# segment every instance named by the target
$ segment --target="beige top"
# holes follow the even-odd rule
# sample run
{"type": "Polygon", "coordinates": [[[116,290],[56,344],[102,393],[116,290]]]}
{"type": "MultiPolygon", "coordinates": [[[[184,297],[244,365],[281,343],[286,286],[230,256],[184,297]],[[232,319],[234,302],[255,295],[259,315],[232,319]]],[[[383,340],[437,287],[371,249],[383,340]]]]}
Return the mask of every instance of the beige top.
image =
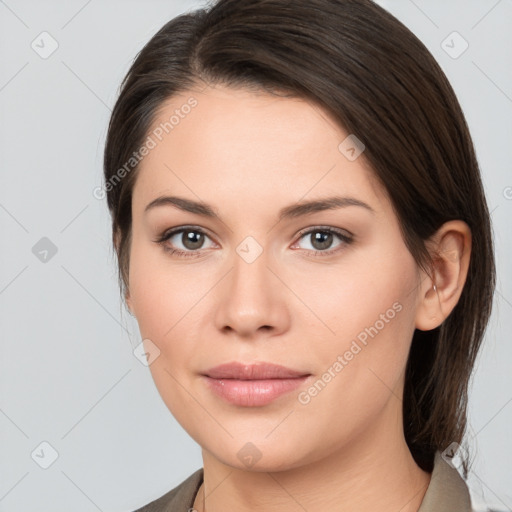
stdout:
{"type": "MultiPolygon", "coordinates": [[[[456,469],[452,468],[441,456],[439,451],[435,457],[433,470],[430,483],[418,512],[471,512],[471,503],[468,488],[456,469]]],[[[200,468],[180,484],[169,492],[134,512],[187,512],[192,508],[197,493],[203,481],[203,468],[200,468]]]]}

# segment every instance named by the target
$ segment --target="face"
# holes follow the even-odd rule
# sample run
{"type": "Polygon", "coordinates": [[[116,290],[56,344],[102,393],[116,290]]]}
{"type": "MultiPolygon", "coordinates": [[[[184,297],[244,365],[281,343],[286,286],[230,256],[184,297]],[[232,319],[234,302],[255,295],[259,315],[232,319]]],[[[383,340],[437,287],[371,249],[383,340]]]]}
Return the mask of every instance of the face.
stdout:
{"type": "Polygon", "coordinates": [[[404,370],[415,323],[420,273],[401,236],[398,221],[383,188],[375,180],[362,155],[350,151],[347,135],[328,113],[308,101],[219,87],[177,95],[163,105],[152,132],[155,145],[141,163],[132,195],[133,230],[129,272],[129,305],[136,316],[146,350],[157,356],[149,366],[160,395],[178,422],[205,450],[224,463],[239,468],[248,467],[243,454],[259,456],[255,471],[294,468],[351,449],[389,429],[399,429],[404,370]],[[251,364],[266,362],[294,369],[306,378],[281,380],[285,392],[271,397],[265,393],[277,391],[276,381],[251,384],[215,381],[232,399],[216,394],[206,373],[215,366],[232,362],[251,364]],[[182,115],[167,135],[160,128],[178,110],[182,115]],[[209,215],[197,208],[186,208],[184,200],[209,205],[209,215]],[[146,209],[155,199],[170,196],[184,201],[164,200],[146,209]]]}

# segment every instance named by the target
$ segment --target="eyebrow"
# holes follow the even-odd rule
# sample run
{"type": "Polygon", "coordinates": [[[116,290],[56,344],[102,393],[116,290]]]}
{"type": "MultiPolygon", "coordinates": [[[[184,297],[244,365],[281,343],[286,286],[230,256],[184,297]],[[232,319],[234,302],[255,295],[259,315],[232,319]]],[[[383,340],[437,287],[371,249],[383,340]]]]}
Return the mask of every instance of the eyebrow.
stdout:
{"type": "MultiPolygon", "coordinates": [[[[304,201],[282,208],[279,213],[279,221],[287,219],[294,218],[326,210],[331,210],[353,206],[361,207],[374,214],[376,213],[374,209],[366,203],[358,199],[350,197],[333,196],[316,200],[304,201]]],[[[213,207],[206,203],[175,196],[160,196],[149,203],[145,208],[144,212],[146,213],[152,209],[163,206],[174,206],[181,210],[206,217],[220,219],[219,215],[214,211],[213,207]]]]}

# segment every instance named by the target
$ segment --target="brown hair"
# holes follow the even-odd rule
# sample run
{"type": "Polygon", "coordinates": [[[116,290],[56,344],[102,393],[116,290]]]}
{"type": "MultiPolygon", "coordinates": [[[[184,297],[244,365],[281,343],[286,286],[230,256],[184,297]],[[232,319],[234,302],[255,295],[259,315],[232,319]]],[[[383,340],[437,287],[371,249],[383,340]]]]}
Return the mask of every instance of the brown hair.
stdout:
{"type": "Polygon", "coordinates": [[[432,263],[425,242],[448,220],[462,219],[472,231],[472,249],[468,275],[459,302],[442,325],[433,330],[414,333],[406,370],[403,406],[404,433],[410,450],[419,466],[431,472],[435,451],[442,451],[452,442],[461,443],[466,428],[467,392],[471,372],[490,316],[495,283],[495,263],[490,219],[471,136],[458,100],[444,73],[421,41],[397,19],[369,0],[219,0],[208,7],[181,15],[166,23],[141,50],[125,78],[109,124],[104,157],[104,168],[108,205],[112,216],[113,240],[119,264],[119,281],[123,299],[128,288],[129,251],[131,240],[131,196],[137,173],[137,164],[117,182],[112,181],[144,141],[164,100],[201,84],[220,84],[254,90],[279,91],[311,100],[329,111],[348,133],[354,133],[367,146],[363,155],[387,192],[399,221],[405,243],[420,267],[430,273],[432,263]]]}

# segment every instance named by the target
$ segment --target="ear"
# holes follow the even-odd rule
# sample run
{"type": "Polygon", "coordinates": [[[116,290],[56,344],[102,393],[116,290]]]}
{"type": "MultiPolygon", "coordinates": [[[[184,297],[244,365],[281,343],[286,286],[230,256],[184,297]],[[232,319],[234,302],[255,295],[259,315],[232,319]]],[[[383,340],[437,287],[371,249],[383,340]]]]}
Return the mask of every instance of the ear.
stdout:
{"type": "Polygon", "coordinates": [[[459,300],[467,276],[470,259],[472,237],[470,228],[466,223],[460,220],[454,220],[446,223],[428,240],[427,244],[433,260],[432,276],[427,276],[421,282],[415,321],[416,328],[423,331],[431,330],[441,325],[451,312],[459,300]]]}

